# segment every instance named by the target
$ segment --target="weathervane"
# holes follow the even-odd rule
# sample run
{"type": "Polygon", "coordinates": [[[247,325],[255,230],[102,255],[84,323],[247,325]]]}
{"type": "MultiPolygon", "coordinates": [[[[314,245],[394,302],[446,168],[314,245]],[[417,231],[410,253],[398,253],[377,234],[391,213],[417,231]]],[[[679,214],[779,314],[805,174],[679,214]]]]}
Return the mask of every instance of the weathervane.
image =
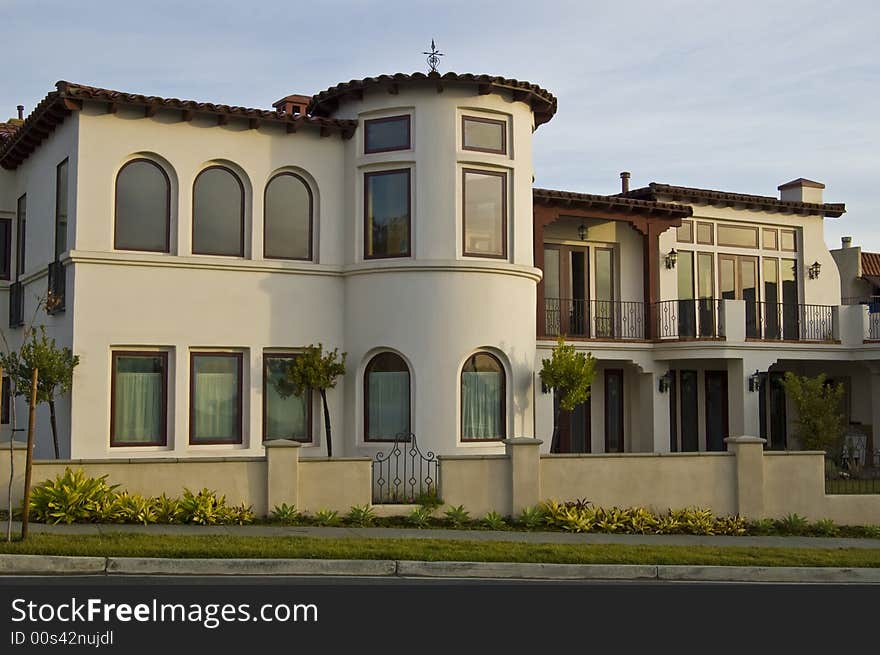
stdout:
{"type": "Polygon", "coordinates": [[[432,39],[430,52],[423,52],[424,55],[428,55],[427,60],[426,60],[430,68],[429,72],[438,72],[437,67],[439,63],[439,57],[444,56],[444,53],[439,52],[436,48],[434,40],[432,39]]]}

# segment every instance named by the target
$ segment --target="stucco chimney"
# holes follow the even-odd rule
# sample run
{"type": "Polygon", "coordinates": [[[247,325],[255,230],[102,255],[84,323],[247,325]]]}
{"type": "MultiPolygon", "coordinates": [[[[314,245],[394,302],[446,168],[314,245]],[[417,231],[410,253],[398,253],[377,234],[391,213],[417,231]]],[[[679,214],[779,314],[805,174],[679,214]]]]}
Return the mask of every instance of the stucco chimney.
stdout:
{"type": "Polygon", "coordinates": [[[780,200],[787,201],[812,203],[823,204],[823,192],[825,185],[821,183],[803,178],[798,178],[777,187],[780,192],[780,200]]]}
{"type": "Polygon", "coordinates": [[[19,105],[17,106],[18,118],[19,120],[23,120],[24,116],[24,105],[19,105]]]}
{"type": "Polygon", "coordinates": [[[621,189],[622,193],[627,193],[629,190],[629,181],[631,176],[630,172],[624,171],[620,173],[621,183],[621,189]]]}
{"type": "Polygon", "coordinates": [[[307,107],[311,101],[312,96],[294,94],[285,97],[273,103],[273,107],[278,111],[287,115],[292,115],[305,114],[307,107]]]}
{"type": "Polygon", "coordinates": [[[844,248],[850,248],[852,245],[852,237],[850,236],[845,236],[841,237],[841,247],[844,248]]]}

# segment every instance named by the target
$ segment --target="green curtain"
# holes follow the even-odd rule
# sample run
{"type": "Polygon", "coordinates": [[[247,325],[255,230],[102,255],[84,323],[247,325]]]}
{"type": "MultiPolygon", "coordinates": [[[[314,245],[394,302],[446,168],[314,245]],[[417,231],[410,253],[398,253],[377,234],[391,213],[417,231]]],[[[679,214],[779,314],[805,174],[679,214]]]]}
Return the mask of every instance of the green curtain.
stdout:
{"type": "Polygon", "coordinates": [[[211,373],[197,372],[195,376],[194,393],[194,424],[193,441],[233,441],[238,438],[237,413],[237,374],[233,372],[211,373]]]}
{"type": "Polygon", "coordinates": [[[290,439],[303,441],[309,438],[307,427],[307,402],[308,392],[299,396],[291,395],[284,399],[277,391],[274,384],[277,379],[283,376],[283,372],[269,370],[266,388],[266,414],[265,439],[290,439]]]}
{"type": "Polygon", "coordinates": [[[162,415],[162,374],[158,372],[124,372],[118,371],[116,377],[114,430],[116,442],[147,443],[159,441],[163,436],[162,415]]]}
{"type": "Polygon", "coordinates": [[[462,411],[463,419],[462,438],[467,440],[480,439],[495,439],[503,437],[502,418],[502,375],[498,372],[472,372],[464,371],[462,375],[462,411]]]}
{"type": "Polygon", "coordinates": [[[392,439],[401,433],[409,433],[409,406],[410,396],[408,372],[400,371],[391,372],[379,371],[371,371],[369,375],[368,397],[369,405],[368,410],[369,424],[367,433],[368,439],[392,439]]]}

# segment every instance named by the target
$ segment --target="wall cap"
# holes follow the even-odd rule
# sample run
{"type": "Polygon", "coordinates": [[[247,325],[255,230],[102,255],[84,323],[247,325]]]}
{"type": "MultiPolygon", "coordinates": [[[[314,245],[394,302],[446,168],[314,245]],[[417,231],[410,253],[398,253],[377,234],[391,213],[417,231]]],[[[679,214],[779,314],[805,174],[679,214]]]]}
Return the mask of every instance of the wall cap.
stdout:
{"type": "Polygon", "coordinates": [[[725,443],[742,444],[766,444],[767,440],[759,437],[749,436],[742,436],[728,437],[724,439],[725,443]]]}
{"type": "Polygon", "coordinates": [[[511,438],[502,440],[502,443],[509,445],[539,445],[543,444],[543,440],[535,438],[529,437],[515,437],[511,438]]]}
{"type": "Polygon", "coordinates": [[[302,444],[301,442],[285,439],[274,439],[262,442],[262,445],[266,448],[284,447],[285,448],[301,448],[302,444]]]}
{"type": "MultiPolygon", "coordinates": [[[[12,440],[12,450],[27,449],[27,442],[12,440]]],[[[9,450],[10,446],[10,440],[0,441],[0,451],[5,450],[9,450]]]]}

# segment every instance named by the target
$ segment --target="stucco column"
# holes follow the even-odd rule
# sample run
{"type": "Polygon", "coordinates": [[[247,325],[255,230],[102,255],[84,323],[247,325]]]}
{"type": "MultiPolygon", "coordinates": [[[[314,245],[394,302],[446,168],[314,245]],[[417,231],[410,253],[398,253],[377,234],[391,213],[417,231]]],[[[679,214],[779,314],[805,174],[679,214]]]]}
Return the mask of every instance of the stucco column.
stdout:
{"type": "Polygon", "coordinates": [[[263,444],[266,449],[267,501],[267,512],[271,513],[274,508],[284,503],[290,506],[295,506],[298,502],[298,471],[301,443],[291,440],[280,439],[267,441],[263,444]]]}
{"type": "Polygon", "coordinates": [[[761,438],[749,436],[741,436],[726,438],[728,449],[735,457],[735,481],[737,513],[741,516],[751,519],[761,518],[764,514],[764,482],[763,447],[767,440],[761,438]]]}
{"type": "Polygon", "coordinates": [[[664,453],[670,451],[669,394],[668,390],[664,392],[660,391],[660,379],[666,369],[661,371],[642,373],[638,373],[639,393],[639,414],[633,416],[633,433],[637,429],[640,434],[640,447],[632,452],[656,452],[664,453]]]}
{"type": "Polygon", "coordinates": [[[510,464],[511,498],[510,516],[518,516],[524,508],[536,506],[540,501],[541,491],[540,468],[540,447],[542,440],[532,438],[521,437],[504,440],[505,450],[510,464]]]}
{"type": "MultiPolygon", "coordinates": [[[[22,503],[27,446],[25,442],[13,441],[13,456],[14,476],[12,489],[13,501],[15,505],[22,503]]],[[[10,464],[9,452],[10,444],[8,439],[0,442],[0,510],[5,511],[8,507],[8,487],[10,464]]]]}

